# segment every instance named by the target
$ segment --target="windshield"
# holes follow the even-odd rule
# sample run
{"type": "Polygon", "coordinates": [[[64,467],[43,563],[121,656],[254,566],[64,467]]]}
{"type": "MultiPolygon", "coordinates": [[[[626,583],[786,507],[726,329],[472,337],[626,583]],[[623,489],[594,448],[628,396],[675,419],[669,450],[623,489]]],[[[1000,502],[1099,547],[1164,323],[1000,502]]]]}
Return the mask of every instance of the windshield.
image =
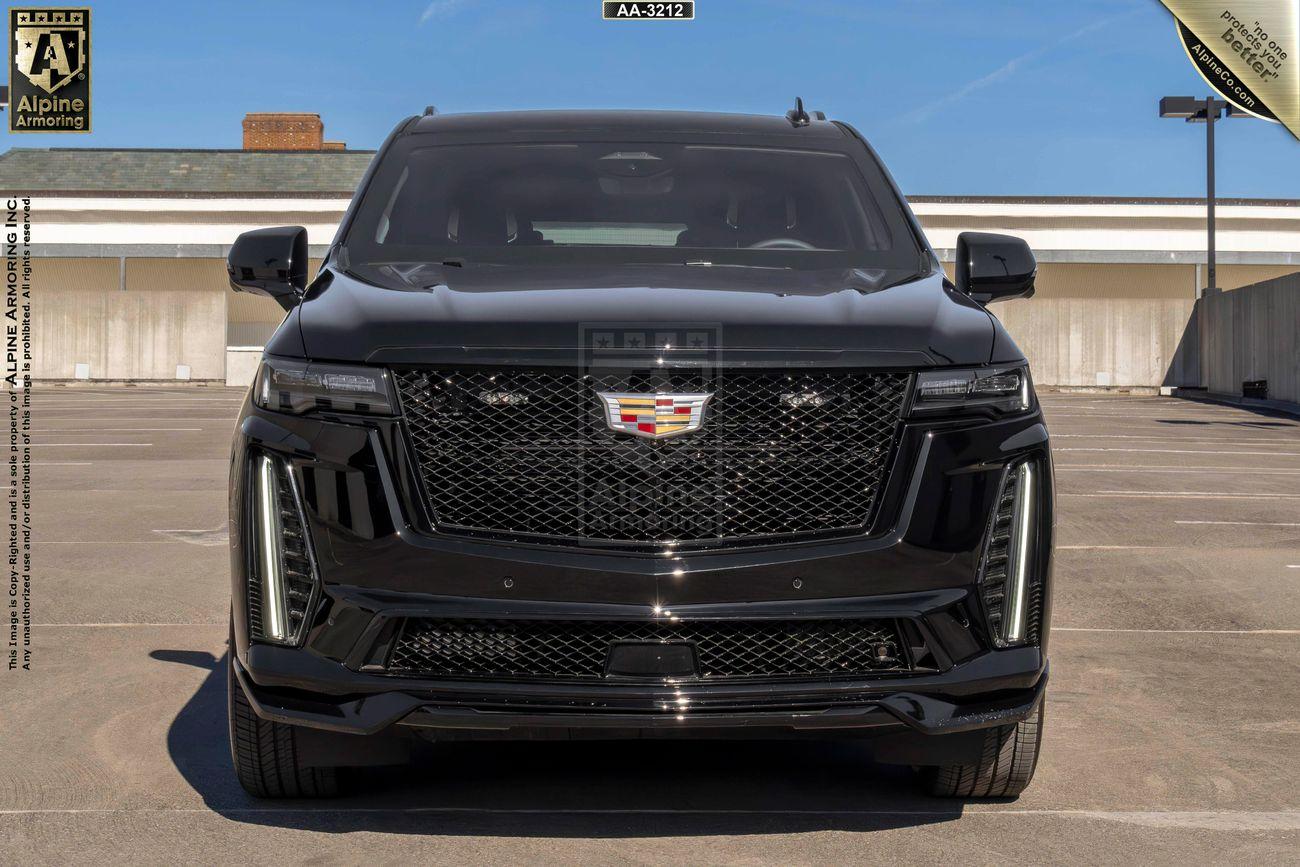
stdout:
{"type": "Polygon", "coordinates": [[[796,267],[858,266],[915,270],[920,256],[898,199],[878,168],[871,172],[844,153],[759,147],[653,143],[502,144],[415,146],[417,139],[400,142],[385,157],[363,199],[344,242],[350,263],[462,261],[493,263],[673,262],[796,267]]]}

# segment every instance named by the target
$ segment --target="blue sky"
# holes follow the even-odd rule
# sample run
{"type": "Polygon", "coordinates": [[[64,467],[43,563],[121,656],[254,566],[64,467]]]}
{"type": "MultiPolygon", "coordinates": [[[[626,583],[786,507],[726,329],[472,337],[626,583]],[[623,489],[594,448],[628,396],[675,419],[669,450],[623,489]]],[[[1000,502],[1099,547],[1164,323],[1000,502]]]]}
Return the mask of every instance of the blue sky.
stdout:
{"type": "MultiPolygon", "coordinates": [[[[1204,127],[1155,117],[1159,96],[1208,92],[1177,42],[1171,17],[1157,0],[700,0],[695,22],[602,22],[597,0],[336,0],[197,3],[119,1],[94,3],[94,133],[90,135],[5,135],[9,146],[239,147],[241,118],[247,110],[319,111],[329,136],[355,147],[376,147],[396,121],[432,102],[445,112],[538,108],[658,108],[783,113],[800,94],[808,105],[852,123],[871,140],[908,194],[1091,195],[1196,196],[1204,193],[1204,127]]],[[[1300,198],[1300,144],[1282,128],[1256,119],[1232,120],[1219,125],[1219,195],[1300,198]]]]}

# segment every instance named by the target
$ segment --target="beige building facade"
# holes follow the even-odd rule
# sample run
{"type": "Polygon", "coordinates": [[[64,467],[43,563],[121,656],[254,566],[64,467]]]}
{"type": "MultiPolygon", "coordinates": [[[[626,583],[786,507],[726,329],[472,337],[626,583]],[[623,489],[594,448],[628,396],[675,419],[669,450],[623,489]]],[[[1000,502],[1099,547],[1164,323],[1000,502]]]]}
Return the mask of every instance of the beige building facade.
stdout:
{"type": "MultiPolygon", "coordinates": [[[[129,151],[14,149],[0,156],[0,187],[33,196],[35,378],[155,381],[186,379],[241,384],[249,379],[260,348],[282,319],[282,310],[270,300],[229,291],[223,256],[239,232],[264,225],[306,225],[315,257],[322,255],[372,154],[362,151],[328,150],[312,129],[315,150],[129,151]]],[[[1206,284],[1204,203],[1198,200],[918,196],[910,200],[931,242],[949,267],[958,233],[967,229],[1019,234],[1034,248],[1040,263],[1036,297],[992,306],[1029,358],[1040,385],[1138,387],[1198,385],[1201,378],[1193,334],[1194,302],[1206,284]]],[[[1300,270],[1300,200],[1220,200],[1218,208],[1218,286],[1225,291],[1300,270]]]]}

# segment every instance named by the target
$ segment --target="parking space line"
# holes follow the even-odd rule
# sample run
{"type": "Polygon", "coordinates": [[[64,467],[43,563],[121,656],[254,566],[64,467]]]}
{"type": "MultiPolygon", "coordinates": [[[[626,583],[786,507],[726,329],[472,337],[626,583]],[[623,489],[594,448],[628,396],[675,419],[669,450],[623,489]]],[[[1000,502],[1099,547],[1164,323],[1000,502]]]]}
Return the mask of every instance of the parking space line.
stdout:
{"type": "Polygon", "coordinates": [[[191,396],[157,395],[136,393],[127,395],[88,395],[83,397],[72,395],[61,395],[51,396],[48,400],[52,402],[62,401],[76,403],[112,403],[149,402],[176,402],[181,401],[226,402],[242,400],[242,396],[233,394],[222,396],[191,396]]]}
{"type": "Polygon", "coordinates": [[[1183,468],[1165,467],[1151,467],[1089,466],[1083,465],[1075,466],[1058,464],[1055,468],[1057,472],[1066,471],[1095,472],[1148,473],[1165,474],[1195,472],[1210,474],[1249,475],[1300,475],[1300,470],[1271,469],[1257,470],[1242,469],[1227,467],[1187,467],[1183,468]]]}
{"type": "Polygon", "coordinates": [[[33,628],[39,627],[44,628],[96,628],[161,627],[228,626],[227,622],[214,621],[210,622],[116,622],[94,623],[32,623],[33,628]]]}
{"type": "Polygon", "coordinates": [[[94,396],[87,398],[74,398],[63,395],[56,395],[35,393],[31,396],[33,405],[59,403],[66,403],[82,405],[101,405],[113,403],[144,402],[162,403],[167,402],[225,402],[243,400],[246,394],[237,394],[196,398],[173,395],[122,395],[113,397],[103,396],[94,396]]]}
{"type": "Polygon", "coordinates": [[[1136,545],[1057,545],[1054,550],[1169,550],[1183,547],[1181,546],[1158,546],[1136,545]]]}
{"type": "Polygon", "coordinates": [[[1092,493],[1103,494],[1126,494],[1160,496],[1171,495],[1190,495],[1223,496],[1238,497],[1236,496],[1259,497],[1274,499],[1300,499],[1300,494],[1258,494],[1223,492],[1197,491],[1138,490],[1102,489],[1092,493]]]}
{"type": "MultiPolygon", "coordinates": [[[[144,545],[167,544],[178,544],[179,540],[158,539],[152,540],[88,540],[84,541],[74,540],[51,540],[39,539],[34,542],[42,546],[51,545],[144,545]]],[[[59,493],[86,493],[79,490],[71,490],[69,491],[62,491],[59,493]]],[[[133,490],[126,493],[135,493],[133,490]]],[[[171,493],[180,493],[173,490],[171,493]]]]}
{"type": "MultiPolygon", "coordinates": [[[[1148,408],[1164,412],[1175,412],[1228,415],[1241,414],[1252,414],[1239,407],[1177,400],[1162,401],[1137,398],[1131,402],[1148,404],[1148,408]]],[[[1130,403],[1129,399],[1109,401],[1090,398],[1080,402],[1075,402],[1068,399],[1060,400],[1047,396],[1039,401],[1045,405],[1070,406],[1082,406],[1093,405],[1104,406],[1113,405],[1117,408],[1124,408],[1130,403]]]]}
{"type": "Polygon", "coordinates": [[[1110,415],[1127,415],[1131,417],[1149,419],[1154,418],[1195,417],[1220,420],[1235,420],[1239,419],[1292,421],[1293,416],[1262,416],[1251,413],[1207,413],[1204,409],[1151,406],[1129,407],[1120,406],[1112,407],[1041,403],[1043,409],[1058,415],[1066,414],[1083,417],[1110,415]]]}
{"type": "MultiPolygon", "coordinates": [[[[141,488],[70,488],[68,489],[55,489],[53,493],[75,493],[79,494],[92,493],[121,494],[140,494],[141,488]]],[[[201,494],[202,492],[189,489],[167,489],[169,494],[201,494]]],[[[174,532],[172,531],[160,531],[156,530],[153,532],[174,532]]],[[[178,532],[192,532],[187,530],[178,532]]]]}
{"type": "Polygon", "coordinates": [[[1234,635],[1300,635],[1300,629],[1165,629],[1131,628],[1077,627],[1062,627],[1052,626],[1050,631],[1090,633],[1122,633],[1145,634],[1211,634],[1234,635]]]}
{"type": "Polygon", "coordinates": [[[1108,464],[1066,463],[1056,463],[1055,468],[1059,470],[1063,468],[1076,469],[1111,469],[1141,471],[1164,470],[1197,471],[1221,470],[1247,473],[1254,472],[1274,472],[1290,474],[1300,473],[1300,469],[1286,468],[1268,468],[1260,470],[1256,470],[1245,467],[1238,467],[1223,465],[1182,465],[1108,464]]]}
{"type": "Polygon", "coordinates": [[[203,431],[202,427],[168,428],[142,427],[138,428],[33,428],[30,432],[39,433],[83,433],[122,432],[191,432],[203,431]]]}
{"type": "Polygon", "coordinates": [[[1251,526],[1294,527],[1300,527],[1300,523],[1274,522],[1225,521],[1211,520],[1175,520],[1174,523],[1184,525],[1218,525],[1251,526]]]}
{"type": "Polygon", "coordinates": [[[1247,425],[1253,428],[1290,428],[1300,426],[1296,423],[1281,419],[1275,422],[1263,423],[1249,416],[1228,416],[1208,417],[1200,413],[1193,414],[1163,411],[1157,414],[1148,416],[1129,412],[1062,412],[1046,407],[1048,419],[1071,418],[1087,419],[1102,418],[1124,418],[1134,421],[1191,423],[1214,424],[1234,424],[1247,425]]]}
{"type": "Polygon", "coordinates": [[[1231,450],[1192,450],[1170,449],[1151,449],[1108,447],[1066,447],[1062,448],[1054,448],[1053,452],[1109,452],[1132,453],[1181,454],[1209,454],[1251,456],[1284,457],[1300,457],[1300,453],[1280,452],[1254,452],[1231,450]]]}
{"type": "Polygon", "coordinates": [[[34,442],[29,444],[32,447],[148,447],[153,446],[153,443],[138,443],[108,442],[102,443],[98,442],[88,443],[54,443],[34,442]]]}
{"type": "Polygon", "coordinates": [[[132,401],[108,400],[98,401],[49,402],[33,401],[32,406],[35,410],[48,409],[58,409],[85,408],[93,406],[97,408],[110,408],[116,406],[127,408],[145,406],[156,407],[175,406],[181,404],[191,405],[197,403],[209,404],[220,403],[231,405],[238,405],[243,400],[210,400],[196,401],[181,399],[172,400],[136,400],[132,401]]]}
{"type": "Polygon", "coordinates": [[[1123,435],[1107,434],[1067,433],[1053,433],[1052,439],[1076,438],[1091,439],[1117,439],[1151,441],[1168,441],[1192,444],[1245,445],[1256,445],[1266,443],[1282,443],[1294,445],[1300,444],[1300,439],[1294,438],[1236,440],[1207,438],[1174,437],[1155,434],[1148,436],[1132,434],[1123,435]]]}
{"type": "Polygon", "coordinates": [[[1107,498],[1111,497],[1130,498],[1187,499],[1267,500],[1271,501],[1282,499],[1292,500],[1300,499],[1300,495],[1264,494],[1245,494],[1202,492],[1143,492],[1112,491],[1102,492],[1059,493],[1058,497],[1088,497],[1107,498]]]}

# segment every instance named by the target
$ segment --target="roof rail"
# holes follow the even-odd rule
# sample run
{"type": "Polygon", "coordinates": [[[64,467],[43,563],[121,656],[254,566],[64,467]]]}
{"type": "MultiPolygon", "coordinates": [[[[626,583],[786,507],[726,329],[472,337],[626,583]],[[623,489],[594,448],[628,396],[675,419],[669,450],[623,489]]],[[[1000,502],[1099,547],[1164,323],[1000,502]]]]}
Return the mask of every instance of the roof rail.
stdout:
{"type": "Polygon", "coordinates": [[[438,114],[437,106],[431,105],[427,105],[423,111],[422,116],[433,116],[438,114]]]}

